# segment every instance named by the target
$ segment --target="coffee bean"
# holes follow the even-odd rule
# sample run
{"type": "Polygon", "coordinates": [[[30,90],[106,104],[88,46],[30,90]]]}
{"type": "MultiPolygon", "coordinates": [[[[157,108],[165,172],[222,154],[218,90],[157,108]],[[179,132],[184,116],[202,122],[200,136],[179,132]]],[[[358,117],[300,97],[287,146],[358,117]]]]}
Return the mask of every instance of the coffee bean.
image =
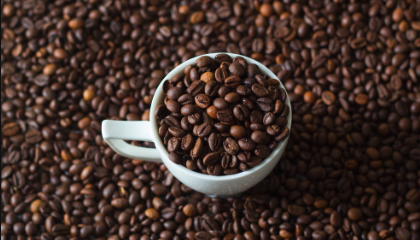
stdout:
{"type": "Polygon", "coordinates": [[[224,80],[225,86],[229,87],[229,88],[233,89],[237,87],[241,84],[241,78],[237,75],[233,75],[229,77],[228,77],[224,80]]]}
{"type": "Polygon", "coordinates": [[[237,139],[239,139],[245,137],[247,134],[245,127],[239,126],[240,125],[235,125],[230,127],[230,132],[231,136],[237,139]]]}
{"type": "Polygon", "coordinates": [[[201,67],[205,67],[209,66],[213,64],[213,59],[211,57],[205,56],[201,56],[203,57],[198,58],[196,61],[197,66],[201,68],[201,67]]]}
{"type": "Polygon", "coordinates": [[[168,130],[169,133],[173,136],[177,138],[180,138],[184,136],[185,135],[185,131],[179,128],[175,127],[169,127],[168,130]]]}
{"type": "Polygon", "coordinates": [[[263,145],[257,145],[255,148],[254,152],[256,156],[260,157],[261,158],[265,158],[269,156],[271,152],[269,148],[267,147],[269,146],[263,145]]]}
{"type": "Polygon", "coordinates": [[[274,107],[273,105],[274,105],[271,99],[263,97],[264,98],[258,98],[257,100],[257,104],[260,109],[265,112],[267,112],[272,111],[274,107]]]}
{"type": "MultiPolygon", "coordinates": [[[[187,89],[187,93],[194,97],[199,94],[203,92],[204,92],[205,87],[206,83],[200,80],[196,80],[198,81],[194,81],[187,89]]],[[[181,102],[180,100],[177,101],[181,102]]]]}
{"type": "Polygon", "coordinates": [[[191,151],[191,156],[194,158],[198,158],[201,154],[203,150],[204,146],[202,145],[204,144],[202,139],[201,138],[197,138],[197,139],[192,150],[191,151]]]}
{"type": "Polygon", "coordinates": [[[211,153],[207,153],[209,154],[205,155],[203,159],[203,163],[206,165],[212,165],[218,162],[220,157],[220,154],[215,152],[211,153]]]}
{"type": "Polygon", "coordinates": [[[170,138],[167,145],[168,145],[167,148],[168,152],[171,153],[177,151],[181,146],[180,140],[178,138],[174,137],[170,138]]]}
{"type": "Polygon", "coordinates": [[[225,151],[232,155],[237,153],[239,150],[239,146],[237,142],[231,138],[226,138],[226,139],[223,143],[223,144],[225,151]]]}
{"type": "Polygon", "coordinates": [[[235,74],[233,75],[244,76],[245,74],[245,70],[243,66],[239,63],[237,62],[235,62],[229,65],[229,69],[230,73],[235,74]]]}
{"type": "Polygon", "coordinates": [[[217,112],[217,118],[220,122],[224,123],[228,123],[233,121],[233,113],[229,110],[221,110],[217,112]]]}
{"type": "Polygon", "coordinates": [[[196,105],[200,107],[201,108],[205,108],[209,107],[211,103],[210,99],[207,95],[203,94],[197,94],[199,95],[195,96],[195,101],[196,105]]]}
{"type": "Polygon", "coordinates": [[[215,151],[220,147],[222,142],[222,138],[221,138],[220,134],[215,133],[211,133],[208,139],[208,141],[209,147],[211,151],[215,151]]]}

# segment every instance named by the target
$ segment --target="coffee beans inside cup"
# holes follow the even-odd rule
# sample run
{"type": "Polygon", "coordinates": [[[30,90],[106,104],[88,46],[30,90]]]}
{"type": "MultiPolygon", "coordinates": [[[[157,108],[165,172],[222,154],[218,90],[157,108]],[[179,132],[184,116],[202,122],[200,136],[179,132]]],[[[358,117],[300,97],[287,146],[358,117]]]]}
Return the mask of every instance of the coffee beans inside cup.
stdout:
{"type": "Polygon", "coordinates": [[[264,75],[255,64],[249,64],[243,57],[237,57],[233,59],[227,54],[218,54],[214,59],[208,56],[203,56],[197,59],[194,65],[190,65],[184,69],[183,75],[178,75],[165,82],[163,88],[165,96],[164,103],[159,105],[154,113],[158,121],[159,134],[169,154],[169,159],[175,163],[181,164],[191,170],[211,175],[229,175],[244,171],[256,166],[267,158],[277,145],[288,137],[289,133],[287,117],[289,113],[289,108],[285,103],[287,95],[284,89],[280,87],[279,81],[264,75]]]}

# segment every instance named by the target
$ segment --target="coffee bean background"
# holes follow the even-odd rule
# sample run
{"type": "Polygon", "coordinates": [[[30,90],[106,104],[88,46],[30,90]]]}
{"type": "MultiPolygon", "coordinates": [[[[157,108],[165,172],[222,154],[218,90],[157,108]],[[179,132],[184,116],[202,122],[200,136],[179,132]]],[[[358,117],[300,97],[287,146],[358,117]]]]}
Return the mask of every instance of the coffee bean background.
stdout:
{"type": "MultiPolygon", "coordinates": [[[[57,240],[72,239],[270,239],[364,239],[409,240],[420,239],[420,63],[420,3],[414,0],[362,1],[347,0],[221,1],[95,0],[77,1],[3,0],[1,8],[1,239],[57,240]],[[100,124],[103,119],[148,120],[150,102],[158,84],[171,69],[189,58],[211,52],[232,52],[252,57],[269,67],[283,83],[292,102],[293,120],[287,150],[273,172],[259,184],[240,196],[229,198],[211,198],[190,189],[176,180],[163,165],[124,158],[114,153],[103,141],[100,134],[100,124]]],[[[152,147],[150,143],[132,143],[152,147]]]]}

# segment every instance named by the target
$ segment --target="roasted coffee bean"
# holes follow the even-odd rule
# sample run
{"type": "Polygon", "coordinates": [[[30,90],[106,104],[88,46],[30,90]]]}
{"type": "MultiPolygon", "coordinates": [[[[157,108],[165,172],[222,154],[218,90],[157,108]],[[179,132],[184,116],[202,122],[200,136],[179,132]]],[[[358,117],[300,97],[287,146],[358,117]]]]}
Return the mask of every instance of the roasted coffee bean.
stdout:
{"type": "Polygon", "coordinates": [[[265,158],[269,156],[271,152],[269,148],[267,147],[269,146],[259,144],[259,145],[256,146],[254,151],[255,155],[261,158],[265,158]]]}
{"type": "Polygon", "coordinates": [[[256,102],[258,106],[262,111],[267,112],[272,111],[274,107],[274,105],[271,99],[267,98],[263,98],[265,97],[257,99],[257,102],[256,102]]]}
{"type": "Polygon", "coordinates": [[[205,87],[206,83],[200,80],[198,80],[191,83],[191,84],[186,90],[187,93],[194,97],[199,94],[203,92],[204,92],[205,87]]]}
{"type": "Polygon", "coordinates": [[[230,135],[236,139],[240,139],[241,138],[246,137],[247,133],[247,131],[245,127],[238,125],[234,125],[230,127],[230,135]]]}
{"type": "Polygon", "coordinates": [[[266,112],[263,118],[263,124],[265,125],[269,125],[273,124],[276,120],[275,114],[271,112],[268,112],[267,114],[266,112]]]}
{"type": "Polygon", "coordinates": [[[204,89],[205,94],[209,96],[210,97],[216,97],[218,93],[220,85],[215,81],[211,81],[207,82],[207,83],[205,87],[205,91],[204,89]]]}
{"type": "Polygon", "coordinates": [[[241,76],[240,77],[245,75],[245,70],[243,66],[239,63],[237,62],[235,62],[229,65],[229,72],[235,75],[241,76]]]}
{"type": "Polygon", "coordinates": [[[192,125],[196,125],[202,122],[202,115],[199,113],[195,113],[193,114],[188,116],[188,118],[187,118],[189,123],[192,125]]]}
{"type": "Polygon", "coordinates": [[[251,90],[252,88],[252,91],[256,96],[261,97],[265,97],[269,95],[269,93],[268,89],[263,86],[264,85],[258,84],[253,84],[251,90]]]}
{"type": "Polygon", "coordinates": [[[196,105],[200,107],[201,108],[206,108],[210,106],[211,102],[209,96],[208,96],[204,94],[197,94],[199,95],[195,96],[195,101],[196,105]]]}
{"type": "Polygon", "coordinates": [[[209,175],[213,175],[217,176],[221,174],[222,170],[222,166],[221,168],[220,164],[215,164],[217,165],[208,165],[207,168],[207,172],[209,175]]]}
{"type": "Polygon", "coordinates": [[[250,151],[254,150],[256,145],[255,144],[251,139],[243,138],[238,140],[238,143],[241,149],[245,151],[250,151]]]}
{"type": "Polygon", "coordinates": [[[230,138],[226,138],[226,139],[223,143],[224,148],[226,152],[232,155],[236,154],[239,150],[239,146],[237,142],[234,139],[230,138]]]}
{"type": "Polygon", "coordinates": [[[214,98],[213,104],[217,109],[222,110],[227,109],[229,106],[228,102],[227,102],[222,98],[216,98],[215,100],[214,98]]]}
{"type": "Polygon", "coordinates": [[[259,131],[255,131],[251,134],[251,138],[255,143],[260,144],[265,144],[269,141],[269,137],[265,132],[259,131]]]}
{"type": "Polygon", "coordinates": [[[169,133],[173,136],[177,138],[180,138],[184,136],[185,135],[185,131],[179,128],[175,127],[169,127],[168,130],[169,133]]]}
{"type": "Polygon", "coordinates": [[[220,154],[216,152],[212,152],[214,153],[208,153],[208,154],[204,156],[203,161],[204,164],[207,165],[211,165],[216,164],[219,160],[220,158],[220,154]]]}
{"type": "Polygon", "coordinates": [[[220,135],[221,134],[213,133],[215,132],[211,133],[209,137],[208,136],[208,141],[209,147],[211,151],[215,151],[220,147],[222,143],[222,139],[220,135]]]}
{"type": "Polygon", "coordinates": [[[216,130],[222,133],[224,132],[228,132],[230,130],[230,126],[229,125],[218,122],[219,123],[215,123],[214,126],[216,130]]]}
{"type": "Polygon", "coordinates": [[[191,150],[194,146],[194,139],[192,135],[191,134],[187,134],[182,138],[181,143],[181,148],[183,151],[187,151],[191,150]]]}
{"type": "Polygon", "coordinates": [[[191,104],[195,101],[194,100],[193,97],[189,94],[185,94],[181,95],[177,100],[178,102],[179,103],[184,106],[184,105],[191,104]]]}
{"type": "Polygon", "coordinates": [[[233,75],[231,76],[226,78],[224,81],[225,86],[230,87],[228,88],[234,89],[240,85],[241,85],[242,80],[241,79],[238,75],[233,75]]]}
{"type": "Polygon", "coordinates": [[[187,104],[183,106],[180,111],[183,116],[187,116],[191,115],[195,113],[196,109],[193,104],[187,104]]]}
{"type": "Polygon", "coordinates": [[[234,120],[232,111],[228,110],[221,110],[217,112],[217,118],[220,122],[225,123],[229,123],[233,121],[234,120]]]}
{"type": "Polygon", "coordinates": [[[245,105],[241,104],[238,104],[234,107],[233,112],[233,113],[236,119],[240,121],[244,121],[248,118],[250,114],[248,109],[245,105]]]}
{"type": "Polygon", "coordinates": [[[169,139],[167,149],[169,153],[171,153],[177,151],[179,149],[181,145],[180,141],[177,137],[173,137],[169,139]]]}
{"type": "Polygon", "coordinates": [[[203,151],[204,145],[202,138],[197,138],[197,140],[195,142],[193,149],[191,151],[191,157],[196,158],[200,157],[200,155],[201,155],[203,151]]]}
{"type": "Polygon", "coordinates": [[[198,127],[197,134],[198,132],[198,137],[203,138],[209,136],[212,130],[212,126],[208,123],[204,123],[202,124],[198,127]]]}

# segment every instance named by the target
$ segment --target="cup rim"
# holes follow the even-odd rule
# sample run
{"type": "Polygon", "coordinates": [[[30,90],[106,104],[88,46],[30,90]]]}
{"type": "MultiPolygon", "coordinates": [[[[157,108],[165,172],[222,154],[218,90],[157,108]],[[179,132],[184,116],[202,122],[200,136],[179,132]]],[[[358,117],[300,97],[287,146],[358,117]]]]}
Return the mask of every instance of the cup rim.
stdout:
{"type": "Polygon", "coordinates": [[[268,157],[264,158],[262,162],[258,165],[245,171],[230,175],[220,175],[216,176],[202,173],[190,170],[181,164],[177,164],[169,160],[168,156],[169,154],[164,146],[162,141],[158,133],[158,127],[155,115],[155,110],[164,98],[162,87],[164,82],[183,72],[184,68],[195,63],[195,60],[203,56],[208,56],[214,59],[217,54],[227,54],[233,58],[238,57],[243,57],[249,63],[257,65],[260,71],[264,74],[279,81],[280,85],[286,92],[286,98],[285,102],[289,109],[289,113],[287,117],[288,122],[287,127],[291,130],[292,115],[291,104],[287,91],[282,83],[274,73],[261,63],[251,58],[238,54],[223,52],[218,52],[216,53],[212,53],[200,55],[192,58],[180,64],[168,73],[161,82],[155,92],[150,109],[150,119],[152,130],[151,132],[153,136],[155,146],[161,154],[161,159],[165,164],[178,169],[185,174],[189,174],[194,177],[204,180],[219,181],[223,181],[246,177],[251,175],[263,168],[279,154],[284,149],[285,149],[290,136],[290,132],[286,139],[279,143],[276,148],[272,151],[268,157]]]}

